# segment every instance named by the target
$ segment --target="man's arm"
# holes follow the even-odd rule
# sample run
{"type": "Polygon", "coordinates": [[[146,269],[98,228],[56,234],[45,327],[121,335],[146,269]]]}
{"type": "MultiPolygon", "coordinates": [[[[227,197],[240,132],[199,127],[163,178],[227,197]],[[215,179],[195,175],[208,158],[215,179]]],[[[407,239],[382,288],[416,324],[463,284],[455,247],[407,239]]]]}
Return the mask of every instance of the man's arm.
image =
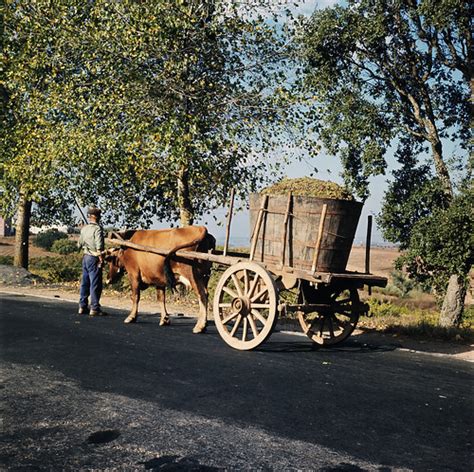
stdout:
{"type": "Polygon", "coordinates": [[[79,238],[77,244],[78,248],[82,248],[84,243],[83,238],[83,234],[82,230],[81,230],[79,238]]]}
{"type": "Polygon", "coordinates": [[[103,252],[105,247],[104,238],[104,234],[103,229],[102,227],[98,225],[95,232],[94,231],[95,242],[95,246],[97,249],[99,253],[99,265],[103,265],[103,261],[102,250],[103,252]]]}
{"type": "Polygon", "coordinates": [[[104,234],[103,229],[102,227],[98,225],[95,232],[95,245],[98,251],[103,251],[105,247],[104,238],[104,234]]]}

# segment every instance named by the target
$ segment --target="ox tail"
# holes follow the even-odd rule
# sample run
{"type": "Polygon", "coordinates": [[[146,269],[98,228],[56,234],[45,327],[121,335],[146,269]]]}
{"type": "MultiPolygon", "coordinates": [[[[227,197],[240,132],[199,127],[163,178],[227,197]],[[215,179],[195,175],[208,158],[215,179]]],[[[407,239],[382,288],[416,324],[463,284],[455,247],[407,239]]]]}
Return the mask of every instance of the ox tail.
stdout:
{"type": "Polygon", "coordinates": [[[172,290],[174,290],[176,286],[176,280],[173,272],[171,266],[171,258],[180,250],[194,246],[199,244],[205,237],[207,233],[207,231],[202,238],[196,239],[190,242],[183,244],[172,249],[165,258],[164,265],[164,272],[166,280],[167,286],[172,290]]]}

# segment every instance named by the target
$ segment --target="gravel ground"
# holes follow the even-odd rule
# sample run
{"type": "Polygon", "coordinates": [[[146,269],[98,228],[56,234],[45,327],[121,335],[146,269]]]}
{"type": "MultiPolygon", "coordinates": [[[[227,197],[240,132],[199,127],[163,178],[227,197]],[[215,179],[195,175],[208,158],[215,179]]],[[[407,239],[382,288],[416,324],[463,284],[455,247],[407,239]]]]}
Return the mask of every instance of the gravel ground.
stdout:
{"type": "Polygon", "coordinates": [[[0,265],[0,285],[19,286],[28,286],[35,285],[42,282],[39,277],[32,274],[25,269],[6,265],[0,265]]]}
{"type": "Polygon", "coordinates": [[[85,470],[118,471],[151,470],[212,472],[217,470],[294,471],[380,471],[400,471],[409,469],[390,468],[357,459],[318,445],[276,436],[254,427],[242,427],[194,414],[164,409],[159,404],[128,398],[120,395],[86,390],[74,382],[55,372],[33,365],[7,365],[1,371],[3,388],[1,392],[2,404],[9,406],[4,413],[3,435],[0,444],[0,461],[7,470],[62,470],[66,471],[85,470]],[[16,421],[17,416],[22,418],[21,424],[16,421]]]}

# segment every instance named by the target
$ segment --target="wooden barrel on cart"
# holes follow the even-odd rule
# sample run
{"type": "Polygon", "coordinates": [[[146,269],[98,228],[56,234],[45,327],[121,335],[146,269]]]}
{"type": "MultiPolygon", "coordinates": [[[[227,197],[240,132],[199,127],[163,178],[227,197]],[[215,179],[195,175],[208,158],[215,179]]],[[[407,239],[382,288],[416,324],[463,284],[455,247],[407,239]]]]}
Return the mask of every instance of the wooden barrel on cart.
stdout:
{"type": "Polygon", "coordinates": [[[266,195],[254,193],[250,195],[250,220],[252,236],[258,233],[254,250],[254,260],[274,265],[282,265],[298,269],[338,273],[345,271],[363,204],[355,201],[299,196],[286,196],[266,195]]]}

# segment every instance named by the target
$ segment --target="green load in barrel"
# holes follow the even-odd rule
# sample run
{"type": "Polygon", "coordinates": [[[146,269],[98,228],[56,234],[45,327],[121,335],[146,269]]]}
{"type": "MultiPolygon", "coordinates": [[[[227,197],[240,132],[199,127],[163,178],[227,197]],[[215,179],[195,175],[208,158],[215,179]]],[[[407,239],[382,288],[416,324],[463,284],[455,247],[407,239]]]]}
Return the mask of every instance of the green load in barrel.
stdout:
{"type": "Polygon", "coordinates": [[[271,195],[286,195],[290,192],[296,196],[302,196],[353,201],[355,199],[348,190],[334,182],[321,180],[308,177],[301,178],[286,178],[275,184],[264,189],[261,193],[271,195]]]}

